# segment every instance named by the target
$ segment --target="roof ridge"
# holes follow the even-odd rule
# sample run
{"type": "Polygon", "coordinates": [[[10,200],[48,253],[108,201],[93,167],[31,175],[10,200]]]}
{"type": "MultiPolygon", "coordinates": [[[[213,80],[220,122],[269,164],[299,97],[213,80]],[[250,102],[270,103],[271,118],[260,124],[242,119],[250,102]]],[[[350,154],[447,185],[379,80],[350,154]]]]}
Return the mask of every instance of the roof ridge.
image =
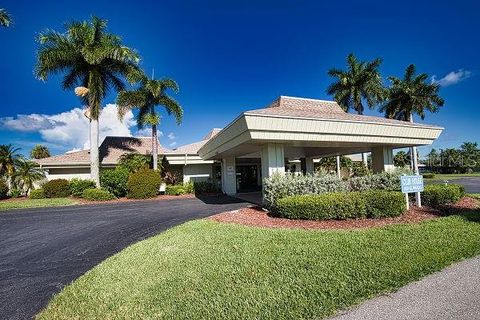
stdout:
{"type": "Polygon", "coordinates": [[[297,97],[281,95],[278,99],[277,99],[274,101],[281,99],[281,98],[294,99],[299,100],[316,101],[328,103],[337,104],[337,102],[333,100],[327,100],[311,98],[297,97]]]}

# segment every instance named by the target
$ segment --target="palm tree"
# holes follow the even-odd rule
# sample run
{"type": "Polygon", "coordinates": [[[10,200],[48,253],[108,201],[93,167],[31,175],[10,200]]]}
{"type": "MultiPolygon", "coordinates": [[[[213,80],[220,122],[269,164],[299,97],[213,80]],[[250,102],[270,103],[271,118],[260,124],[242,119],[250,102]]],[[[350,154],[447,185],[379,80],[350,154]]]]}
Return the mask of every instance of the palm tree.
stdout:
{"type": "Polygon", "coordinates": [[[9,144],[7,145],[0,145],[0,176],[5,176],[10,179],[15,173],[15,166],[20,156],[19,156],[18,152],[21,148],[16,148],[9,144]]]}
{"type": "Polygon", "coordinates": [[[31,158],[36,159],[41,159],[45,158],[50,157],[50,153],[49,149],[45,146],[38,144],[36,145],[35,145],[30,154],[31,158]]]}
{"type": "MultiPolygon", "coordinates": [[[[439,108],[444,105],[444,100],[438,95],[439,89],[439,85],[435,83],[430,83],[427,81],[429,77],[428,74],[423,73],[415,76],[416,70],[415,65],[411,64],[406,69],[403,80],[392,76],[388,78],[392,84],[388,91],[388,97],[386,103],[380,108],[380,112],[384,112],[386,117],[406,121],[413,122],[413,114],[419,115],[423,121],[425,117],[425,112],[429,111],[433,113],[438,112],[439,108]]],[[[418,174],[417,157],[417,151],[415,146],[410,149],[412,169],[418,174]]]]}
{"type": "Polygon", "coordinates": [[[152,145],[153,167],[156,171],[158,167],[158,147],[157,128],[160,118],[154,107],[158,106],[163,106],[169,115],[173,115],[176,119],[177,124],[180,124],[183,118],[183,110],[177,102],[167,94],[167,90],[171,89],[174,93],[178,93],[179,89],[178,85],[173,79],[160,79],[162,80],[149,79],[144,75],[137,90],[129,91],[121,91],[118,96],[117,101],[120,119],[122,119],[126,112],[133,108],[139,108],[139,113],[137,119],[137,123],[140,129],[147,124],[152,127],[152,145]]]}
{"type": "Polygon", "coordinates": [[[39,165],[34,162],[23,158],[19,158],[16,165],[15,172],[13,175],[13,180],[17,183],[21,190],[28,194],[33,187],[34,182],[41,180],[45,178],[45,171],[37,166],[39,165]]]}
{"type": "Polygon", "coordinates": [[[35,73],[38,78],[44,81],[52,74],[65,73],[62,84],[64,89],[73,90],[78,84],[82,90],[75,90],[84,104],[88,106],[86,114],[90,122],[90,141],[91,177],[99,187],[99,160],[98,143],[99,127],[98,120],[103,100],[111,88],[121,92],[125,88],[124,77],[132,84],[138,79],[140,72],[138,66],[139,56],[133,49],[123,46],[120,37],[106,32],[107,21],[93,16],[90,22],[73,22],[66,25],[66,33],[61,33],[49,30],[42,32],[38,38],[40,45],[35,73]]]}
{"type": "Polygon", "coordinates": [[[9,27],[12,22],[12,20],[10,15],[5,9],[1,9],[0,7],[0,26],[9,27]]]}
{"type": "MultiPolygon", "coordinates": [[[[347,58],[347,71],[333,68],[329,70],[328,74],[336,80],[327,88],[327,93],[334,96],[335,101],[347,112],[352,108],[361,116],[364,111],[364,102],[366,102],[369,108],[373,108],[379,103],[383,101],[385,96],[385,90],[382,83],[382,79],[378,69],[383,59],[377,58],[369,62],[359,61],[352,52],[347,58]]],[[[362,159],[366,166],[367,158],[366,153],[362,153],[362,159]]]]}

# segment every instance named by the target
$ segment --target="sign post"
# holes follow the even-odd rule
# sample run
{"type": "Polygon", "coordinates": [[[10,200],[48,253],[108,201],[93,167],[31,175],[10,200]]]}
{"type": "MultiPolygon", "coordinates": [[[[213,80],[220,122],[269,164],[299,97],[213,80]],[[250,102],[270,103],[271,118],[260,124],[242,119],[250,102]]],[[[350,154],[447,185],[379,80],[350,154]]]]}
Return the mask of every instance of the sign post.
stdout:
{"type": "Polygon", "coordinates": [[[423,176],[419,175],[411,175],[409,176],[405,175],[400,177],[401,181],[401,191],[406,194],[405,195],[406,200],[407,210],[409,209],[409,203],[408,194],[411,193],[418,193],[417,202],[417,204],[420,208],[421,206],[420,192],[424,192],[424,187],[423,176]]]}

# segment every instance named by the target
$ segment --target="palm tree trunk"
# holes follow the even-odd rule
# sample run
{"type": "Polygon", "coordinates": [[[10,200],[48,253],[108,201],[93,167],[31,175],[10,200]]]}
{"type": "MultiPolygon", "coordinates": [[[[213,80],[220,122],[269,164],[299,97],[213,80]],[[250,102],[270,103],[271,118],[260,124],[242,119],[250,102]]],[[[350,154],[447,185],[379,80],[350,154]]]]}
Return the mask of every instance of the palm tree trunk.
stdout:
{"type": "Polygon", "coordinates": [[[100,168],[99,157],[99,123],[98,119],[90,119],[90,164],[91,178],[95,183],[98,189],[100,187],[99,172],[100,168]]]}
{"type": "Polygon", "coordinates": [[[153,125],[152,126],[152,147],[153,165],[153,169],[156,170],[158,169],[158,147],[157,132],[157,128],[155,124],[153,125]]]}

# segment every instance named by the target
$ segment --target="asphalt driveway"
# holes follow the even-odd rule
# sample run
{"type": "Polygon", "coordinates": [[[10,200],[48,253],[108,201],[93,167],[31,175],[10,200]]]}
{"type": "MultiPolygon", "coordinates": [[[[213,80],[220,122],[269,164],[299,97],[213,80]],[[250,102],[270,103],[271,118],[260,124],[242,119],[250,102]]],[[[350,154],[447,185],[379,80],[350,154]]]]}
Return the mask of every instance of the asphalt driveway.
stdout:
{"type": "Polygon", "coordinates": [[[51,208],[30,209],[0,212],[0,319],[28,319],[32,317],[46,305],[51,297],[69,283],[105,259],[131,244],[189,220],[201,218],[217,213],[246,206],[245,202],[232,198],[223,196],[217,197],[155,201],[131,202],[51,208]]]}
{"type": "MultiPolygon", "coordinates": [[[[460,184],[464,186],[465,188],[466,193],[480,193],[480,177],[461,177],[463,178],[451,179],[450,178],[449,183],[456,184],[460,184]]],[[[427,180],[424,180],[426,184],[439,183],[444,183],[444,181],[438,180],[430,181],[426,179],[427,180]]]]}

